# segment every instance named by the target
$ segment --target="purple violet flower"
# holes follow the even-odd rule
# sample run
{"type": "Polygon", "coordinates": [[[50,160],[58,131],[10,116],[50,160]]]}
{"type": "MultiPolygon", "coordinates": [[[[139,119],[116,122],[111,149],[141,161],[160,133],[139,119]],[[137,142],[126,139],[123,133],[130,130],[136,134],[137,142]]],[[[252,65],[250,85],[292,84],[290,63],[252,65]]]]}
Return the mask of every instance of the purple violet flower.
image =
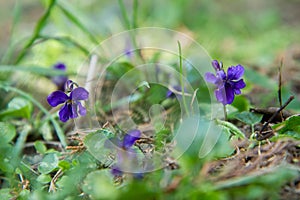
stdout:
{"type": "Polygon", "coordinates": [[[211,62],[216,72],[216,75],[210,72],[205,73],[205,77],[206,81],[215,84],[217,87],[215,91],[215,93],[216,99],[224,105],[230,104],[233,102],[235,95],[237,95],[241,94],[241,89],[245,87],[246,85],[242,77],[244,73],[244,68],[242,65],[238,64],[237,66],[233,66],[229,67],[226,74],[223,68],[222,63],[217,61],[218,60],[215,60],[211,62]]]}
{"type": "MultiPolygon", "coordinates": [[[[51,79],[53,83],[57,86],[58,90],[64,91],[65,87],[65,84],[68,79],[69,78],[65,75],[56,75],[58,76],[53,76],[51,79]]],[[[62,70],[60,71],[66,72],[66,66],[62,63],[58,63],[53,66],[53,69],[58,70],[62,70]]]]}
{"type": "Polygon", "coordinates": [[[123,141],[122,147],[125,149],[127,149],[131,148],[134,144],[136,140],[140,139],[141,133],[139,130],[133,129],[135,130],[131,130],[126,133],[128,134],[125,134],[123,141]]]}
{"type": "Polygon", "coordinates": [[[71,118],[77,118],[79,113],[82,116],[86,115],[86,110],[80,102],[80,101],[89,99],[88,98],[89,94],[87,90],[81,87],[78,87],[74,88],[74,85],[78,86],[77,85],[77,84],[70,80],[66,82],[66,91],[70,93],[68,96],[65,92],[59,90],[55,91],[48,96],[47,99],[48,103],[53,107],[55,107],[59,105],[64,103],[64,104],[60,109],[59,113],[59,117],[62,122],[66,122],[67,121],[71,118]]]}

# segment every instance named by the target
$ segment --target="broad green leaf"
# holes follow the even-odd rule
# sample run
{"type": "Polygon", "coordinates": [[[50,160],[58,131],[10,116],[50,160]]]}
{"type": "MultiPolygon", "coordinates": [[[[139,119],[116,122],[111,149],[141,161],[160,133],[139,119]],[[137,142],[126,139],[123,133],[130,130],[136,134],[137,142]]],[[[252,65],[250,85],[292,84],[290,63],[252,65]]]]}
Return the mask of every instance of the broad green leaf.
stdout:
{"type": "Polygon", "coordinates": [[[50,175],[46,174],[42,174],[37,177],[37,181],[43,184],[49,183],[51,180],[52,179],[50,175]]]}
{"type": "MultiPolygon", "coordinates": [[[[11,155],[14,148],[11,144],[7,143],[1,143],[4,141],[1,141],[0,144],[0,171],[11,173],[13,173],[15,171],[15,167],[13,166],[11,158],[13,156],[11,155]]],[[[1,133],[1,129],[0,131],[1,133]]]]}
{"type": "Polygon", "coordinates": [[[6,117],[19,117],[29,119],[31,116],[32,111],[33,107],[31,102],[24,98],[20,97],[14,97],[8,104],[8,105],[7,109],[1,112],[0,115],[0,119],[6,117]]]}
{"type": "Polygon", "coordinates": [[[261,74],[254,70],[247,68],[247,70],[245,70],[245,76],[249,82],[255,83],[256,84],[265,88],[267,88],[275,90],[277,86],[276,82],[273,80],[264,75],[261,74]]]}
{"type": "Polygon", "coordinates": [[[243,95],[239,95],[237,96],[236,96],[233,103],[232,102],[232,106],[233,106],[238,109],[239,112],[246,111],[248,111],[250,107],[250,103],[248,99],[244,96],[243,95]]]}
{"type": "Polygon", "coordinates": [[[300,116],[291,116],[283,122],[272,126],[272,129],[276,131],[280,134],[284,134],[289,131],[294,131],[300,134],[300,116]]]}
{"type": "Polygon", "coordinates": [[[113,184],[111,176],[109,170],[98,170],[92,172],[88,174],[84,181],[83,186],[82,188],[84,192],[92,197],[92,199],[116,199],[118,195],[117,189],[113,184]]]}
{"type": "Polygon", "coordinates": [[[40,132],[44,140],[49,141],[53,139],[52,131],[50,125],[48,121],[45,121],[41,126],[39,129],[40,132]]]}
{"type": "Polygon", "coordinates": [[[29,198],[29,194],[30,196],[31,191],[27,189],[23,189],[19,194],[18,196],[18,200],[28,200],[29,198]]]}
{"type": "Polygon", "coordinates": [[[110,131],[107,129],[101,129],[94,132],[90,133],[85,137],[83,142],[89,152],[98,160],[103,163],[112,162],[112,161],[109,156],[113,154],[115,150],[115,146],[110,139],[112,138],[114,134],[110,131]]]}
{"type": "Polygon", "coordinates": [[[205,160],[201,158],[210,159],[220,157],[225,157],[232,154],[234,150],[229,139],[229,135],[226,133],[224,133],[224,129],[216,124],[214,121],[207,121],[209,120],[198,118],[200,119],[192,118],[194,119],[184,120],[176,136],[176,146],[175,153],[177,153],[179,147],[179,152],[183,150],[188,143],[188,149],[184,150],[184,154],[190,158],[196,161],[195,162],[199,163],[199,157],[202,163],[205,160]],[[183,129],[182,134],[180,130],[180,129],[183,129]]]}
{"type": "Polygon", "coordinates": [[[262,120],[263,115],[261,114],[259,114],[251,112],[244,111],[244,112],[239,113],[235,115],[235,118],[245,123],[250,125],[254,125],[258,123],[262,120]]]}
{"type": "Polygon", "coordinates": [[[166,99],[167,88],[166,90],[166,88],[161,86],[162,85],[155,84],[151,84],[151,88],[147,91],[146,96],[146,100],[150,105],[157,104],[161,102],[166,99]]]}
{"type": "Polygon", "coordinates": [[[38,167],[39,172],[43,174],[47,174],[51,172],[56,168],[58,167],[59,160],[57,154],[55,153],[52,153],[48,154],[44,157],[42,161],[38,167]]]}
{"type": "Polygon", "coordinates": [[[41,154],[45,154],[47,150],[46,146],[45,145],[42,141],[35,141],[34,144],[34,146],[37,152],[41,154]]]}
{"type": "Polygon", "coordinates": [[[16,130],[14,126],[9,123],[5,122],[0,122],[0,133],[1,143],[7,143],[11,142],[16,135],[16,130]]]}

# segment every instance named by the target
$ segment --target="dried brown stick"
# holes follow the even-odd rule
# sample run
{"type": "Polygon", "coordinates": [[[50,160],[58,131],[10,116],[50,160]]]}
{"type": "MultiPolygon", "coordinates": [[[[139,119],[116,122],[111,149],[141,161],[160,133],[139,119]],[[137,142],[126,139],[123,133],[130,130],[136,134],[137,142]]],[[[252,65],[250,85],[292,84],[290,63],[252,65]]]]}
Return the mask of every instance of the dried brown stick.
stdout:
{"type": "MultiPolygon", "coordinates": [[[[281,59],[281,62],[279,67],[278,82],[278,98],[280,106],[281,108],[282,106],[282,89],[281,91],[282,87],[282,73],[283,59],[281,59]]],[[[283,121],[283,114],[281,110],[280,112],[280,116],[282,121],[283,121]]]]}
{"type": "Polygon", "coordinates": [[[276,116],[294,99],[294,96],[290,96],[289,98],[285,103],[285,104],[280,107],[269,119],[263,126],[259,133],[260,134],[262,133],[271,121],[273,121],[276,116]]]}

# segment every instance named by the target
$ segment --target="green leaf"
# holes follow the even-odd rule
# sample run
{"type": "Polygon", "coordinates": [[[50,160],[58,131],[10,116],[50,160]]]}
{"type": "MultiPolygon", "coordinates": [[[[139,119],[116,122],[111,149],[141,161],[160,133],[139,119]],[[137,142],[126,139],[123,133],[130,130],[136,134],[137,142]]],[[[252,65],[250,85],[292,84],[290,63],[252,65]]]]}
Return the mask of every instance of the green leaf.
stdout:
{"type": "Polygon", "coordinates": [[[14,72],[18,71],[22,72],[33,73],[38,75],[49,76],[66,75],[67,75],[66,72],[65,72],[61,70],[57,70],[49,68],[37,66],[26,66],[8,65],[0,65],[0,71],[1,73],[8,72],[14,72]]]}
{"type": "Polygon", "coordinates": [[[34,146],[37,152],[41,154],[45,154],[47,150],[47,149],[43,142],[41,141],[35,141],[34,146]]]}
{"type": "Polygon", "coordinates": [[[101,129],[94,132],[90,133],[85,137],[83,142],[89,152],[98,160],[103,163],[107,163],[112,161],[110,158],[110,156],[113,152],[115,149],[114,145],[109,139],[113,138],[114,134],[110,131],[107,129],[101,129]]]}
{"type": "Polygon", "coordinates": [[[262,120],[263,115],[261,114],[259,114],[251,112],[244,111],[244,112],[239,113],[235,115],[235,118],[245,123],[250,125],[254,125],[258,123],[262,120]]]}
{"type": "Polygon", "coordinates": [[[231,133],[239,138],[245,138],[245,137],[244,133],[233,124],[229,122],[220,120],[218,119],[216,119],[216,123],[222,127],[228,129],[229,129],[229,130],[231,133]]]}
{"type": "Polygon", "coordinates": [[[5,117],[20,117],[28,119],[31,117],[32,110],[33,108],[32,103],[28,100],[24,98],[20,97],[14,97],[8,104],[8,105],[7,109],[1,112],[0,115],[0,119],[5,117]]]}
{"type": "Polygon", "coordinates": [[[254,70],[247,68],[247,70],[245,70],[245,76],[249,82],[254,83],[264,88],[268,88],[274,90],[276,89],[277,85],[275,81],[266,76],[261,74],[254,70]]]}
{"type": "Polygon", "coordinates": [[[298,133],[300,136],[300,116],[291,116],[283,122],[281,123],[275,124],[277,125],[272,126],[272,129],[276,131],[280,134],[284,134],[289,131],[294,131],[298,133]]]}
{"type": "Polygon", "coordinates": [[[134,67],[131,63],[125,62],[116,62],[118,63],[114,63],[107,68],[108,74],[108,79],[115,79],[117,80],[121,78],[125,74],[131,70],[135,68],[134,67]]]}
{"type": "Polygon", "coordinates": [[[43,137],[44,140],[49,141],[53,139],[52,132],[50,125],[48,121],[45,121],[41,126],[39,129],[39,131],[43,137]]]}
{"type": "Polygon", "coordinates": [[[0,84],[0,88],[6,91],[11,91],[21,95],[25,98],[30,101],[38,107],[49,119],[52,123],[59,139],[63,146],[67,146],[65,136],[62,130],[59,125],[56,121],[48,111],[40,102],[35,99],[29,94],[17,88],[6,85],[0,84]]]}
{"type": "Polygon", "coordinates": [[[250,103],[248,99],[247,97],[246,99],[246,97],[242,95],[237,95],[239,96],[236,96],[233,103],[232,102],[232,106],[233,106],[238,109],[239,112],[246,111],[248,111],[250,107],[250,103]]]}
{"type": "Polygon", "coordinates": [[[162,85],[155,84],[151,84],[151,88],[147,91],[146,96],[146,101],[151,105],[155,104],[159,104],[161,102],[166,99],[167,88],[166,90],[166,88],[161,86],[162,85]]]}
{"type": "Polygon", "coordinates": [[[92,197],[92,199],[116,199],[118,194],[117,189],[112,183],[112,177],[109,171],[110,170],[98,170],[92,172],[88,174],[85,180],[82,188],[84,192],[92,197]]]}
{"type": "Polygon", "coordinates": [[[7,199],[12,199],[13,197],[9,188],[4,188],[0,190],[0,199],[4,199],[2,200],[7,199]]]}
{"type": "Polygon", "coordinates": [[[155,136],[155,149],[159,151],[160,150],[162,150],[167,139],[171,132],[170,130],[165,129],[163,130],[162,130],[156,133],[155,136]]]}
{"type": "Polygon", "coordinates": [[[44,157],[42,161],[38,167],[39,172],[43,174],[47,174],[51,172],[58,167],[58,163],[59,161],[58,157],[56,153],[52,153],[48,154],[44,157]]]}
{"type": "Polygon", "coordinates": [[[52,179],[50,175],[46,174],[42,174],[37,177],[37,181],[43,184],[49,183],[51,180],[52,179]]]}
{"type": "Polygon", "coordinates": [[[58,166],[64,171],[70,169],[71,165],[70,162],[69,162],[65,160],[61,160],[61,162],[60,160],[58,166]]]}
{"type": "Polygon", "coordinates": [[[16,130],[14,126],[9,123],[5,122],[0,122],[0,133],[1,143],[7,143],[11,142],[16,135],[16,130]]]}
{"type": "Polygon", "coordinates": [[[29,198],[30,193],[31,191],[27,189],[23,189],[19,194],[18,196],[18,200],[28,200],[29,198]]]}

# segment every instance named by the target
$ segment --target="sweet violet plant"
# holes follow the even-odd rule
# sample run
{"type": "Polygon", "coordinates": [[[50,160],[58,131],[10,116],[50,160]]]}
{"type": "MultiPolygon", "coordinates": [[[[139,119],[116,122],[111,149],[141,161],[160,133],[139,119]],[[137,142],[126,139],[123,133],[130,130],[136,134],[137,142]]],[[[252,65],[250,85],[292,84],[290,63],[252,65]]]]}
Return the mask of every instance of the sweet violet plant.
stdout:
{"type": "Polygon", "coordinates": [[[216,74],[209,72],[205,73],[205,78],[207,82],[215,84],[216,88],[214,92],[217,100],[218,101],[224,105],[224,109],[225,118],[226,120],[226,107],[225,107],[227,104],[231,104],[234,100],[235,95],[237,95],[241,94],[241,89],[243,89],[246,85],[242,77],[244,73],[244,68],[242,65],[238,64],[237,66],[233,66],[229,67],[226,74],[223,68],[222,62],[218,62],[217,60],[213,60],[212,65],[216,72],[216,74]]]}
{"type": "Polygon", "coordinates": [[[125,168],[129,167],[124,165],[128,165],[135,163],[134,162],[136,161],[137,157],[136,157],[134,149],[132,148],[134,144],[141,136],[141,131],[136,129],[135,129],[127,132],[124,137],[123,140],[118,142],[119,149],[117,153],[117,160],[116,164],[112,166],[111,171],[111,173],[115,176],[119,176],[123,175],[123,171],[122,170],[123,166],[127,167],[125,168]]]}
{"type": "Polygon", "coordinates": [[[86,108],[82,105],[80,101],[83,101],[88,99],[89,95],[88,91],[82,87],[78,87],[78,85],[74,82],[70,80],[68,80],[65,85],[65,92],[64,92],[60,90],[55,91],[48,96],[47,99],[48,103],[53,107],[55,107],[59,105],[64,103],[64,104],[60,109],[59,114],[59,118],[62,122],[66,122],[67,121],[71,118],[77,118],[79,115],[84,116],[86,115],[86,108]]]}

